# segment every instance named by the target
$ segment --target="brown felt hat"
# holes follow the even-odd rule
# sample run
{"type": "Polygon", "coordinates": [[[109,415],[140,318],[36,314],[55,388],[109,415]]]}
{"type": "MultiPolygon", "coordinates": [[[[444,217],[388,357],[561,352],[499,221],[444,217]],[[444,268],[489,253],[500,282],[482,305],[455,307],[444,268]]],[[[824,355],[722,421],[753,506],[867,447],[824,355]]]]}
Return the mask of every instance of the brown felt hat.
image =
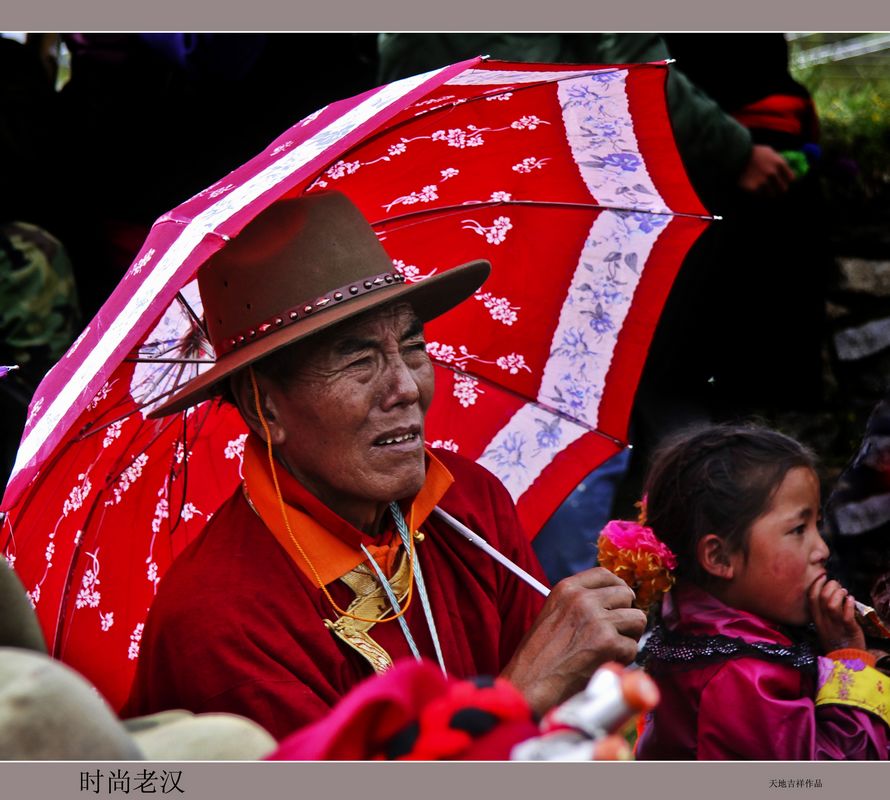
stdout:
{"type": "Polygon", "coordinates": [[[306,338],[365,311],[398,300],[409,302],[423,322],[435,318],[472,295],[489,275],[490,264],[482,259],[462,264],[415,283],[407,283],[397,271],[367,220],[346,196],[338,192],[324,192],[276,202],[263,211],[199,270],[198,281],[208,333],[216,354],[216,363],[181,389],[149,416],[156,417],[174,413],[208,398],[219,381],[276,350],[306,338]]]}

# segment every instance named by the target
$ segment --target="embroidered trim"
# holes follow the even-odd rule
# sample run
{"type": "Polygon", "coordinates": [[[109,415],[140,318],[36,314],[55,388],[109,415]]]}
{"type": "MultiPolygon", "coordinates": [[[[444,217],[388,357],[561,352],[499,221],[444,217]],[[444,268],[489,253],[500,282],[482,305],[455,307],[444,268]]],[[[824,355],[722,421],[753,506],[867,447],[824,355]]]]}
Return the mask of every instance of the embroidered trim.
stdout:
{"type": "MultiPolygon", "coordinates": [[[[351,614],[376,621],[369,622],[351,617],[342,616],[335,621],[325,620],[325,624],[334,634],[368,661],[376,673],[384,672],[392,666],[392,658],[369,634],[370,629],[390,612],[390,604],[385,592],[368,563],[362,563],[340,578],[356,595],[346,610],[351,614]]],[[[402,550],[400,564],[390,581],[394,594],[402,601],[407,594],[410,574],[407,554],[402,550]]]]}
{"type": "Polygon", "coordinates": [[[860,708],[881,718],[886,724],[890,725],[890,679],[858,658],[833,660],[825,658],[819,658],[819,688],[816,695],[816,706],[825,705],[845,705],[860,708]]]}
{"type": "Polygon", "coordinates": [[[814,650],[806,642],[790,645],[784,645],[766,642],[746,642],[742,639],[723,635],[703,636],[684,635],[672,632],[660,623],[654,628],[637,660],[652,674],[678,667],[694,668],[704,664],[737,658],[748,657],[787,664],[802,671],[815,671],[817,658],[814,650]]]}

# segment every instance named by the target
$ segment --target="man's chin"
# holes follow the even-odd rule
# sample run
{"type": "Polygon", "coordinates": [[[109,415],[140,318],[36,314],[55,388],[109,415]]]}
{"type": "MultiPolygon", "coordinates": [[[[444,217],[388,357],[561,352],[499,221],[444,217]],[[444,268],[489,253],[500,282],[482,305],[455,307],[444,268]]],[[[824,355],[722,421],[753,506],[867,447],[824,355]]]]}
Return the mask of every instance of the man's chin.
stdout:
{"type": "Polygon", "coordinates": [[[426,478],[425,470],[412,465],[410,469],[401,470],[397,472],[391,472],[385,475],[381,475],[380,488],[375,494],[377,501],[384,503],[410,501],[418,494],[425,484],[426,478]]]}

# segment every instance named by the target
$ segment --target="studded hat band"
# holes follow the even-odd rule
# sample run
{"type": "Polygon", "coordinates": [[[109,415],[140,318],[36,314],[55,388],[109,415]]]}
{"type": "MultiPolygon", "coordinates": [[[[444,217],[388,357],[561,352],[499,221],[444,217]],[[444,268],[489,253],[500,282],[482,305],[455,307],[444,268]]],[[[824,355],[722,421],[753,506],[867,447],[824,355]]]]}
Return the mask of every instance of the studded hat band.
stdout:
{"type": "Polygon", "coordinates": [[[217,356],[223,355],[233,351],[274,331],[285,327],[350,299],[364,295],[386,286],[404,282],[404,276],[397,272],[386,272],[339,288],[313,301],[299,304],[282,312],[256,326],[225,339],[217,356]]]}

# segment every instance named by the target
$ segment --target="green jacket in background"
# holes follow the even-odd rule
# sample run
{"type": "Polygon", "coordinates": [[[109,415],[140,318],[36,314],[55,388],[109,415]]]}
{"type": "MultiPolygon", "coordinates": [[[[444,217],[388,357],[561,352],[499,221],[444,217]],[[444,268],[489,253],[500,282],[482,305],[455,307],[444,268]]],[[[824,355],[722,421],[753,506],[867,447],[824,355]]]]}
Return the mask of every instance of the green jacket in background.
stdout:
{"type": "MultiPolygon", "coordinates": [[[[648,33],[381,33],[378,40],[381,82],[387,82],[437,68],[478,55],[487,55],[494,59],[538,62],[615,64],[657,61],[671,57],[661,35],[648,33]]],[[[733,190],[751,154],[752,143],[750,133],[686,78],[678,65],[670,70],[667,85],[667,102],[679,150],[691,181],[707,205],[720,204],[721,198],[733,190]]]]}

